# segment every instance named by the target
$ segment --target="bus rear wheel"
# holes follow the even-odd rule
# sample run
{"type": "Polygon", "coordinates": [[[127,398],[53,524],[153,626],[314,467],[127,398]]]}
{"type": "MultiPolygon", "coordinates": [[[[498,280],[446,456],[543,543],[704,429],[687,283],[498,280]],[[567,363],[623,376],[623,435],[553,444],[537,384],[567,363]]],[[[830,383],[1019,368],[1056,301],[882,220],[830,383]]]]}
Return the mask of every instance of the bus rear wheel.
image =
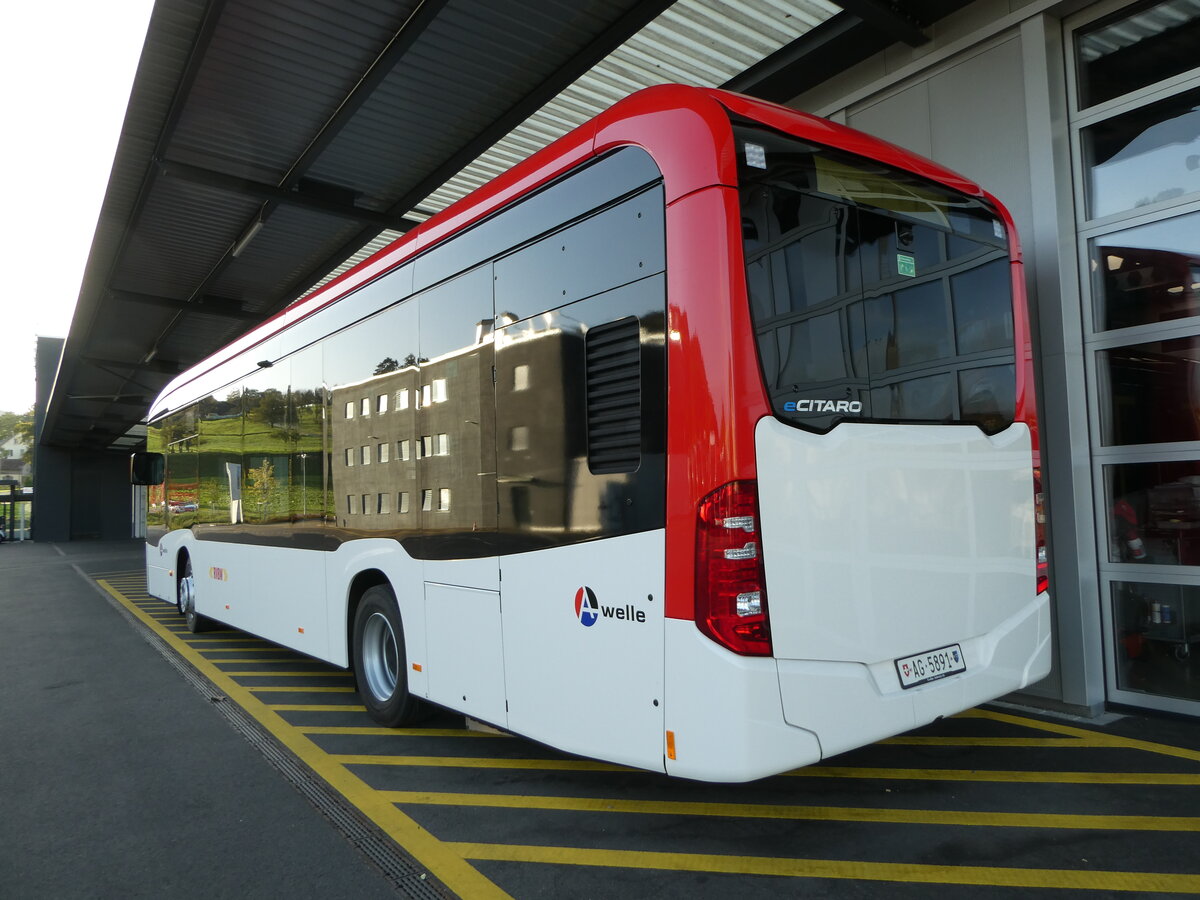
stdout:
{"type": "Polygon", "coordinates": [[[402,626],[394,593],[387,585],[375,585],[365,592],[355,613],[353,654],[355,674],[360,697],[372,719],[387,727],[396,727],[418,721],[426,715],[426,704],[409,693],[407,685],[407,667],[402,626]]]}

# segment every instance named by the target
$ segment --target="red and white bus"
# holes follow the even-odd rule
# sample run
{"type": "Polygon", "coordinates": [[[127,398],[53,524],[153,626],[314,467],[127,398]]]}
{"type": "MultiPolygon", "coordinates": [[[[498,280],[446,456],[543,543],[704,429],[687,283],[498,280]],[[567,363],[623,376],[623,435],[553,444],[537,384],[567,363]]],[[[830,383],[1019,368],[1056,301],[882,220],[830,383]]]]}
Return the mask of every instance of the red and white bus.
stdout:
{"type": "Polygon", "coordinates": [[[1029,330],[1017,238],[1008,212],[975,184],[907,151],[820,119],[722,91],[663,85],[634,94],[177,378],[151,407],[147,455],[135,458],[135,481],[152,482],[146,571],[151,594],[178,605],[194,629],[213,619],[356,672],[360,698],[379,723],[415,722],[430,702],[573,753],[694,779],[741,781],[781,772],[915,727],[1025,686],[1049,671],[1050,635],[1029,330]]]}

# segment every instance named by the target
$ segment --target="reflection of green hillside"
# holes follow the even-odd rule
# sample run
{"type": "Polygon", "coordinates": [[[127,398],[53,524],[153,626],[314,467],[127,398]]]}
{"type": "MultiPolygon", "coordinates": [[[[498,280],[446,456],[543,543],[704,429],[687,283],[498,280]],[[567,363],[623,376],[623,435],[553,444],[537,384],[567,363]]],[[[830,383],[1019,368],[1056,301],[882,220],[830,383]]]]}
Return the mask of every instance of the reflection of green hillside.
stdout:
{"type": "Polygon", "coordinates": [[[290,391],[246,389],[230,393],[223,401],[213,395],[149,428],[148,447],[168,455],[166,502],[151,510],[151,519],[166,517],[171,528],[272,523],[323,519],[328,498],[324,489],[325,467],[323,389],[290,391]],[[232,499],[241,496],[240,518],[232,499]],[[230,485],[231,467],[238,484],[230,485]]]}

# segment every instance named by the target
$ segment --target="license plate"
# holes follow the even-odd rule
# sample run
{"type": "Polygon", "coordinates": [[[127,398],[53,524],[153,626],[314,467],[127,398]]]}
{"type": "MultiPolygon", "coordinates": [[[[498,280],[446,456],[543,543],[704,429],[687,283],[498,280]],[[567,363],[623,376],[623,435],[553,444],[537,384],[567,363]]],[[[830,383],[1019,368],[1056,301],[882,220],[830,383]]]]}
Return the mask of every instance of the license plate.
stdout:
{"type": "Polygon", "coordinates": [[[894,660],[902,688],[906,689],[960,673],[967,669],[959,644],[952,645],[894,660]]]}

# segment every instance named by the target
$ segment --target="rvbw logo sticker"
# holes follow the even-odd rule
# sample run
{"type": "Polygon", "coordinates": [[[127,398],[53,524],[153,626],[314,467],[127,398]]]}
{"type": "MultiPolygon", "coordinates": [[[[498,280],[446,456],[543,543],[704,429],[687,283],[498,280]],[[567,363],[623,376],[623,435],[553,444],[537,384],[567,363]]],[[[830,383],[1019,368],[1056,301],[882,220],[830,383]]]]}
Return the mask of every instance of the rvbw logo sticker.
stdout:
{"type": "Polygon", "coordinates": [[[577,591],[575,597],[575,611],[577,619],[584,627],[591,627],[601,618],[622,620],[640,623],[646,623],[646,613],[642,610],[638,610],[631,603],[621,607],[602,606],[591,588],[583,585],[577,591]]]}

